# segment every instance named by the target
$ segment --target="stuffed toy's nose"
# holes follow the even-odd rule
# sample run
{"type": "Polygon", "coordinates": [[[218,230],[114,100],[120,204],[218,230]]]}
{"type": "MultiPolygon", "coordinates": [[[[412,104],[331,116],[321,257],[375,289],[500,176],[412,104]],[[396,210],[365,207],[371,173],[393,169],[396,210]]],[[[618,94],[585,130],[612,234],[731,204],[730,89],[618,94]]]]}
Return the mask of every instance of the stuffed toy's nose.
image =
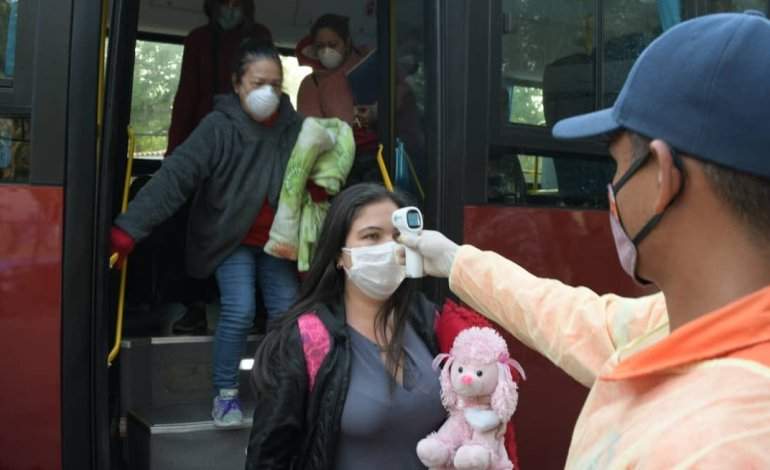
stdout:
{"type": "Polygon", "coordinates": [[[473,378],[469,375],[464,375],[461,379],[461,380],[464,385],[469,385],[473,382],[473,378]]]}

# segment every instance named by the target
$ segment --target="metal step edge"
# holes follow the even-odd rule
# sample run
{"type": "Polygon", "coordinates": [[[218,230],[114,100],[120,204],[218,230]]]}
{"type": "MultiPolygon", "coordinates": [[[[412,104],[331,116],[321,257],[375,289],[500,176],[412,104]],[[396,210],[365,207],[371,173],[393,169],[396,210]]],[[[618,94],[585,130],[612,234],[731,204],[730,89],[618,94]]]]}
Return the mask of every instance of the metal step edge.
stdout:
{"type": "Polygon", "coordinates": [[[244,418],[244,420],[240,425],[225,427],[218,427],[214,425],[213,420],[197,422],[185,423],[169,425],[154,425],[149,428],[149,432],[153,435],[168,434],[189,433],[205,431],[224,431],[233,430],[250,429],[252,425],[252,418],[244,418]]]}
{"type": "MultiPolygon", "coordinates": [[[[250,429],[253,421],[253,417],[245,417],[242,423],[236,426],[218,427],[214,425],[213,419],[180,423],[166,424],[148,424],[146,420],[132,413],[132,418],[147,430],[148,428],[150,434],[164,434],[187,433],[216,430],[221,431],[244,429],[250,429]]],[[[128,417],[120,418],[119,425],[121,436],[127,436],[127,423],[128,417]]]]}
{"type": "MultiPolygon", "coordinates": [[[[227,430],[250,429],[253,421],[254,402],[243,402],[244,417],[243,422],[237,426],[219,427],[215,426],[213,419],[208,416],[204,417],[199,415],[197,420],[181,421],[170,423],[162,422],[153,424],[144,416],[142,410],[129,410],[127,416],[121,419],[125,424],[127,433],[127,422],[130,418],[142,427],[148,430],[150,434],[162,434],[185,433],[215,430],[227,430]]],[[[123,423],[118,423],[120,428],[123,423]]]]}
{"type": "MultiPolygon", "coordinates": [[[[180,344],[207,343],[211,343],[214,339],[214,335],[191,335],[181,336],[155,337],[147,337],[127,338],[122,340],[121,343],[122,348],[126,349],[130,349],[133,342],[147,342],[149,339],[149,343],[153,345],[180,344]]],[[[255,341],[262,335],[247,335],[247,341],[255,341]]]]}

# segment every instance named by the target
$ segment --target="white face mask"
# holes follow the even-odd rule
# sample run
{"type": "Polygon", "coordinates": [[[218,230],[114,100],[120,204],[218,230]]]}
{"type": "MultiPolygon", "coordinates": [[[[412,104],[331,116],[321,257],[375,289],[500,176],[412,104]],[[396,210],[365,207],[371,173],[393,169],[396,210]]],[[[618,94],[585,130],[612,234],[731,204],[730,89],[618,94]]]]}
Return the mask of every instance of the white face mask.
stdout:
{"type": "Polygon", "coordinates": [[[397,246],[396,242],[392,241],[376,245],[352,248],[343,248],[343,252],[350,255],[352,263],[350,268],[344,267],[348,277],[366,296],[376,300],[386,300],[396,291],[405,278],[405,267],[397,262],[395,252],[397,246]]]}
{"type": "Polygon", "coordinates": [[[273,114],[279,106],[280,98],[271,85],[263,85],[249,92],[246,98],[246,105],[251,114],[259,121],[265,120],[273,114]]]}
{"type": "Polygon", "coordinates": [[[318,51],[318,56],[319,60],[324,67],[328,69],[334,69],[338,67],[342,62],[344,58],[342,54],[335,49],[327,47],[318,51]]]}

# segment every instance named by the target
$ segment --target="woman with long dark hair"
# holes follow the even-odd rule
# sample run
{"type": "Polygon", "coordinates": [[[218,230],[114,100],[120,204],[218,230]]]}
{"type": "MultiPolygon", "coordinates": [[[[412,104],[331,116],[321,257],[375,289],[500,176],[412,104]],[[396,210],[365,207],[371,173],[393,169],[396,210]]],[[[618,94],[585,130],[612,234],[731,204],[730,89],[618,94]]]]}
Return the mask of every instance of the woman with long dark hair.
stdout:
{"type": "Polygon", "coordinates": [[[436,307],[414,291],[413,281],[405,279],[404,267],[397,260],[394,228],[391,221],[392,212],[407,204],[401,194],[388,192],[382,185],[368,183],[351,186],[335,197],[326,218],[315,255],[297,301],[287,314],[274,323],[257,350],[252,375],[253,384],[258,396],[247,457],[247,468],[354,469],[424,468],[416,456],[416,443],[424,436],[439,427],[445,418],[437,376],[431,368],[432,359],[438,351],[434,328],[436,307]],[[304,350],[314,341],[301,336],[299,322],[308,315],[320,322],[329,339],[329,350],[313,364],[304,357],[318,352],[304,350]]]}

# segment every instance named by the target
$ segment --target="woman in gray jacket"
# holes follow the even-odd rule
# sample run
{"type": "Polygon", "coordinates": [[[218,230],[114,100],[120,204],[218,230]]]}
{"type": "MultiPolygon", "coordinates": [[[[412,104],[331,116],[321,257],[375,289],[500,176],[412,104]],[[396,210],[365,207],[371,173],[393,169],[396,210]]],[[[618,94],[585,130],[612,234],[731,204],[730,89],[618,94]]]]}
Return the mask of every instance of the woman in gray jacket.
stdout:
{"type": "Polygon", "coordinates": [[[248,40],[241,45],[234,64],[232,78],[234,93],[215,96],[214,110],[203,119],[190,136],[165,159],[161,168],[133,199],[126,212],[117,217],[111,232],[112,251],[124,258],[138,241],[149,235],[153,228],[172,215],[191,197],[192,201],[187,231],[186,258],[189,276],[202,278],[215,274],[221,297],[221,312],[214,339],[213,382],[216,393],[213,403],[212,416],[216,425],[225,427],[241,424],[243,416],[238,397],[238,367],[245,350],[245,341],[255,314],[255,285],[259,283],[269,317],[274,318],[289,308],[295,299],[298,285],[296,270],[290,261],[272,257],[263,251],[274,215],[286,166],[302,125],[302,118],[293,108],[287,95],[282,92],[282,68],[279,55],[272,43],[248,40]]]}

